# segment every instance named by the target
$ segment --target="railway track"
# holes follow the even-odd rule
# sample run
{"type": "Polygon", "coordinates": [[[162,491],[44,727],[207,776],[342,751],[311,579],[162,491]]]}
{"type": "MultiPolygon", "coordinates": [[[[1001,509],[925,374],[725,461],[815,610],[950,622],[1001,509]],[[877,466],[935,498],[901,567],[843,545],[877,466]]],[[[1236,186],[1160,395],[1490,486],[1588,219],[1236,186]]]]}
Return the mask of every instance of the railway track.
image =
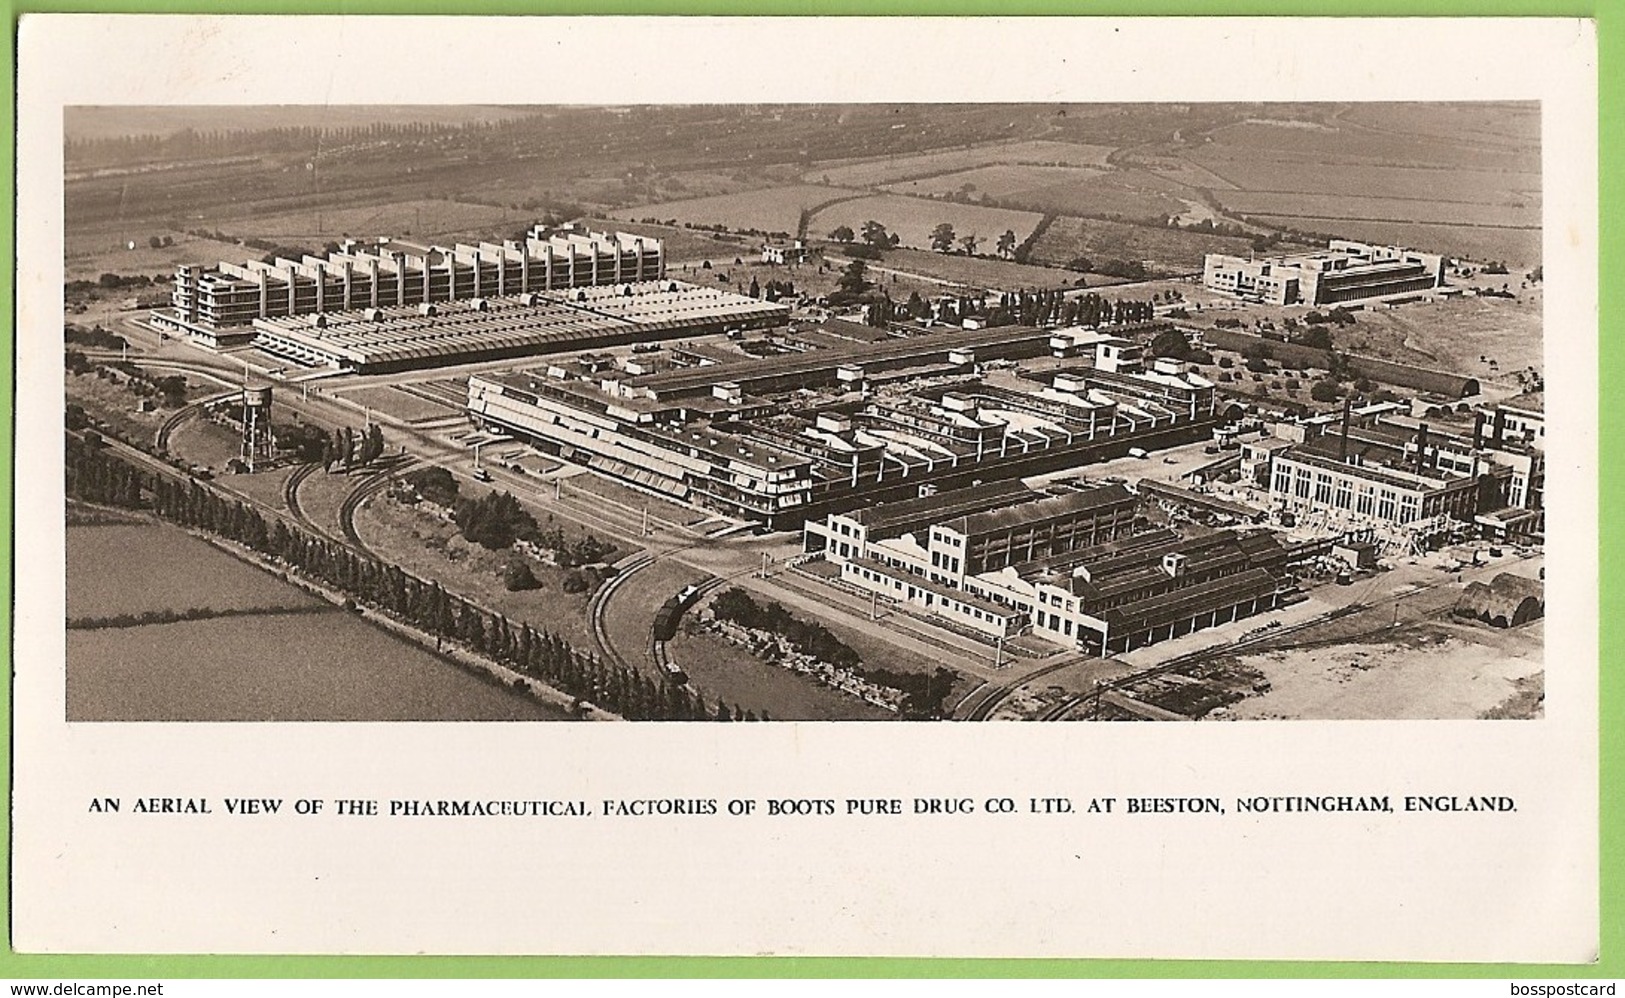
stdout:
{"type": "Polygon", "coordinates": [[[355,526],[354,517],[363,502],[389,486],[393,479],[419,463],[417,458],[395,458],[365,478],[347,495],[340,507],[338,514],[339,526],[345,542],[361,553],[376,560],[385,561],[361,537],[355,526]]]}
{"type": "Polygon", "coordinates": [[[330,536],[327,532],[317,525],[302,508],[298,496],[298,491],[303,482],[315,471],[317,466],[312,462],[297,467],[283,484],[283,501],[288,511],[301,526],[324,536],[330,536]]]}
{"type": "Polygon", "coordinates": [[[604,617],[606,605],[615,592],[637,573],[655,563],[656,558],[645,551],[600,587],[589,602],[590,631],[595,643],[606,659],[623,667],[631,666],[613,646],[604,617]]]}
{"type": "Polygon", "coordinates": [[[200,400],[186,405],[178,409],[161,423],[154,435],[154,448],[158,453],[167,454],[169,450],[169,439],[175,429],[182,423],[192,416],[202,411],[204,401],[200,400]]]}
{"type": "Polygon", "coordinates": [[[1040,678],[1077,664],[1082,659],[1070,658],[1033,671],[1021,677],[1002,684],[988,684],[971,693],[959,706],[960,720],[980,721],[986,720],[994,710],[1018,688],[1040,678]],[[972,703],[972,707],[966,708],[965,703],[972,703]]]}

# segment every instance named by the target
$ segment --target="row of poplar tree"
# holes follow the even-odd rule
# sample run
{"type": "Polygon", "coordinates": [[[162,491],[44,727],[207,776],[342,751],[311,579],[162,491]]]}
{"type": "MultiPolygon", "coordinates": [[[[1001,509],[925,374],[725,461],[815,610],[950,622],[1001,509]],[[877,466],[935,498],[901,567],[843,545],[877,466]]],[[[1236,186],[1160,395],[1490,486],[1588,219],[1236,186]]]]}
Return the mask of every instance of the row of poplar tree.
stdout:
{"type": "Polygon", "coordinates": [[[654,680],[638,671],[577,650],[559,636],[481,608],[442,587],[327,538],[316,536],[276,518],[269,522],[257,510],[193,481],[188,483],[149,473],[113,454],[68,435],[66,455],[67,496],[89,502],[149,510],[166,520],[230,540],[286,565],[293,572],[340,591],[359,604],[374,608],[441,639],[449,640],[567,694],[633,720],[757,720],[756,714],[719,702],[710,707],[692,689],[654,680]]]}

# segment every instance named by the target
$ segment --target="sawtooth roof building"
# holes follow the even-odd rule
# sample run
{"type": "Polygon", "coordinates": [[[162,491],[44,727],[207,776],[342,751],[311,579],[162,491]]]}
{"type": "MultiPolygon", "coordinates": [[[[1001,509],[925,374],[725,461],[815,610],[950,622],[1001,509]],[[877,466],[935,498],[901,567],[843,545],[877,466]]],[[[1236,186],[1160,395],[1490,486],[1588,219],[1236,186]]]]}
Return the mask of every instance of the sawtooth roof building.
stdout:
{"type": "Polygon", "coordinates": [[[531,356],[718,333],[733,329],[774,328],[787,322],[789,307],[716,289],[672,281],[652,281],[557,291],[537,291],[516,295],[252,320],[257,348],[306,366],[327,366],[367,373],[531,356]]]}
{"type": "Polygon", "coordinates": [[[782,529],[820,522],[831,512],[1031,475],[1206,437],[1216,419],[1213,383],[1172,366],[1148,376],[1075,371],[1029,391],[990,385],[976,375],[978,361],[1040,355],[1048,348],[1045,331],[1007,327],[995,330],[959,330],[709,367],[696,367],[628,378],[618,371],[559,378],[542,374],[476,374],[469,379],[468,413],[476,423],[654,491],[782,529]],[[893,376],[899,372],[931,371],[934,379],[893,376]]]}

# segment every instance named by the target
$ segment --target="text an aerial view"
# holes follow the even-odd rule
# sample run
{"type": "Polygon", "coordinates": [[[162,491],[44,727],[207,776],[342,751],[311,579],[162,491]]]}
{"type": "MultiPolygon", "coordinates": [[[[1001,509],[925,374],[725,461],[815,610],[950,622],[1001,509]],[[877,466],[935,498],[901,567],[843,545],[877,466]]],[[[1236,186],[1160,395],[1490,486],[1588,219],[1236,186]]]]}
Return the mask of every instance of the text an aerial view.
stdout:
{"type": "Polygon", "coordinates": [[[69,720],[925,720],[1136,721],[1539,718],[1544,700],[1544,435],[1539,105],[1525,103],[694,106],[84,107],[66,113],[65,362],[69,720]]]}

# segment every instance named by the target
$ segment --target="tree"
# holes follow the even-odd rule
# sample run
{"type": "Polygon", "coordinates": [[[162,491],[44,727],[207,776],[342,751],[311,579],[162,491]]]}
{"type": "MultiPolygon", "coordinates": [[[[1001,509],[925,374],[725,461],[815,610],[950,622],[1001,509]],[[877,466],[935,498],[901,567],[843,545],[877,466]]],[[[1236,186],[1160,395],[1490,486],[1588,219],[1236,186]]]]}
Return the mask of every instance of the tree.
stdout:
{"type": "Polygon", "coordinates": [[[842,225],[833,230],[830,234],[830,238],[835,241],[845,244],[854,241],[855,237],[854,231],[848,226],[842,225]]]}
{"type": "Polygon", "coordinates": [[[1184,333],[1176,329],[1169,328],[1159,333],[1152,339],[1148,349],[1153,356],[1186,360],[1191,352],[1190,344],[1184,333]]]}
{"type": "Polygon", "coordinates": [[[540,588],[540,584],[529,565],[524,559],[517,557],[510,559],[504,569],[503,581],[505,589],[510,592],[532,590],[540,588]]]}
{"type": "Polygon", "coordinates": [[[1321,350],[1331,350],[1333,346],[1333,340],[1330,332],[1325,325],[1316,324],[1307,328],[1297,341],[1303,345],[1321,350]]]}
{"type": "Polygon", "coordinates": [[[749,288],[748,293],[751,298],[761,298],[761,287],[757,279],[753,274],[749,288]]]}
{"type": "Polygon", "coordinates": [[[951,251],[956,238],[952,225],[946,221],[938,224],[933,230],[930,237],[931,249],[944,253],[951,251]]]}
{"type": "Polygon", "coordinates": [[[862,237],[865,243],[880,249],[888,248],[894,245],[885,226],[877,221],[869,220],[862,224],[862,237]]]}
{"type": "Polygon", "coordinates": [[[1311,387],[1311,398],[1318,402],[1326,403],[1335,401],[1341,396],[1341,391],[1337,382],[1329,377],[1318,381],[1311,387]]]}
{"type": "Polygon", "coordinates": [[[1002,257],[1009,256],[1014,250],[1017,244],[1017,239],[1015,233],[1011,230],[1007,229],[999,238],[997,242],[997,252],[1002,257]]]}
{"type": "Polygon", "coordinates": [[[976,248],[979,244],[981,240],[976,234],[973,233],[959,239],[964,250],[967,255],[975,255],[976,248]]]}
{"type": "Polygon", "coordinates": [[[858,295],[870,290],[872,284],[866,278],[866,263],[860,259],[853,259],[844,269],[837,283],[840,290],[849,294],[858,295]]]}

